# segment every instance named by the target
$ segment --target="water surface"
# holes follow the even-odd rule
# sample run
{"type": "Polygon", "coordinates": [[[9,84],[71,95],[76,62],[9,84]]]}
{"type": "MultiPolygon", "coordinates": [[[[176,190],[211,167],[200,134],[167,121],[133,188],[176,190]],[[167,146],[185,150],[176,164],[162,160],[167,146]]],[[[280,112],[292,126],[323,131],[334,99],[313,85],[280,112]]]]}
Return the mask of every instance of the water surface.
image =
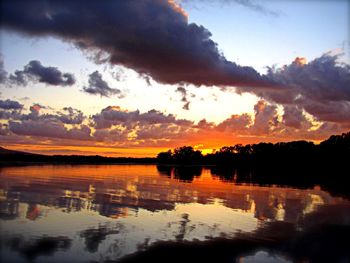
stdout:
{"type": "Polygon", "coordinates": [[[189,262],[202,257],[209,261],[212,256],[219,262],[290,262],[302,260],[309,262],[330,258],[334,262],[349,262],[348,242],[346,238],[349,232],[350,218],[350,204],[348,200],[333,196],[316,186],[311,189],[298,189],[279,186],[262,186],[246,184],[235,184],[234,180],[224,180],[212,173],[210,169],[199,167],[159,167],[152,165],[90,165],[61,166],[48,165],[42,166],[8,167],[0,168],[0,228],[1,243],[0,250],[2,262],[103,262],[107,261],[134,262],[144,260],[176,262],[180,256],[183,262],[189,262]]]}

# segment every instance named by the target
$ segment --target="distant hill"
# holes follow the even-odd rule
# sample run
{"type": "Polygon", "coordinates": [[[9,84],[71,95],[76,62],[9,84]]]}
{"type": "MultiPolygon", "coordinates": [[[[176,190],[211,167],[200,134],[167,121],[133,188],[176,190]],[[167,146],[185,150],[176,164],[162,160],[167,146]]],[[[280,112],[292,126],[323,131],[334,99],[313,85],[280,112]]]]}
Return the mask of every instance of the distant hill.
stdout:
{"type": "Polygon", "coordinates": [[[113,164],[124,163],[147,164],[156,164],[156,158],[142,158],[120,157],[105,157],[97,155],[90,156],[78,155],[49,155],[37,154],[26,152],[11,150],[7,149],[3,147],[0,147],[0,165],[4,166],[9,165],[16,165],[39,164],[113,164]]]}
{"type": "Polygon", "coordinates": [[[3,155],[35,155],[39,156],[41,154],[36,154],[32,153],[19,151],[11,150],[5,148],[0,146],[0,153],[1,157],[3,155]]]}

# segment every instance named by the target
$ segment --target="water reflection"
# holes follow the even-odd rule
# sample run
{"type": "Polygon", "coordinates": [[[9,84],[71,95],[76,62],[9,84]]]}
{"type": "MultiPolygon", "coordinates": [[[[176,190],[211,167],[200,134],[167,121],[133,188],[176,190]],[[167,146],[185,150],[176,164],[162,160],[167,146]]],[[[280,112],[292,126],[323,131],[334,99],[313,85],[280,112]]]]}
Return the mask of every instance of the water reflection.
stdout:
{"type": "Polygon", "coordinates": [[[247,263],[254,258],[267,256],[257,250],[262,247],[277,250],[273,253],[284,253],[283,260],[295,259],[299,256],[311,259],[316,256],[308,254],[295,244],[311,241],[319,247],[330,245],[329,250],[335,249],[339,259],[349,259],[347,249],[342,250],[343,243],[332,240],[334,232],[343,235],[348,231],[350,223],[350,201],[333,197],[318,187],[303,190],[281,187],[263,187],[247,184],[236,184],[231,170],[224,173],[216,171],[213,167],[209,169],[200,167],[179,167],[131,165],[101,166],[37,166],[0,168],[0,181],[1,257],[14,262],[39,261],[61,262],[68,261],[81,262],[115,260],[138,262],[147,258],[154,261],[162,254],[161,248],[175,253],[166,260],[176,259],[177,254],[184,252],[195,257],[197,249],[201,250],[205,249],[208,253],[201,252],[205,259],[210,258],[209,251],[213,252],[222,262],[233,262],[240,259],[247,263]],[[317,241],[317,228],[331,225],[339,227],[330,229],[324,237],[327,242],[317,241]]]}
{"type": "Polygon", "coordinates": [[[242,263],[287,263],[292,261],[290,261],[285,259],[281,256],[275,255],[270,255],[268,252],[264,251],[257,251],[254,255],[250,255],[242,257],[239,258],[239,262],[242,263]]]}
{"type": "MultiPolygon", "coordinates": [[[[71,245],[71,240],[66,237],[59,237],[61,236],[56,237],[44,236],[26,241],[23,238],[23,236],[17,236],[8,240],[7,244],[12,250],[18,252],[22,256],[29,261],[34,261],[38,257],[42,255],[48,256],[52,256],[55,252],[61,250],[63,251],[69,249],[71,245]]],[[[8,258],[4,258],[7,263],[8,258]]]]}

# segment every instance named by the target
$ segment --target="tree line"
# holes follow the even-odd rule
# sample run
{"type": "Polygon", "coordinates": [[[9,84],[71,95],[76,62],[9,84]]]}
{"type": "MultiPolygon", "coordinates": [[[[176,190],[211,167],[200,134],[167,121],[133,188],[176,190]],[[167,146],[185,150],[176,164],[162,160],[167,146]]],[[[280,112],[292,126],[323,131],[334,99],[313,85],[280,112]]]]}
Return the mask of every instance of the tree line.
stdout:
{"type": "Polygon", "coordinates": [[[272,162],[278,165],[286,162],[290,164],[297,163],[297,165],[314,163],[324,159],[328,161],[332,160],[337,161],[343,160],[349,158],[350,154],[350,132],[339,135],[333,135],[328,139],[318,144],[308,141],[299,141],[272,143],[246,144],[248,145],[237,144],[233,146],[225,146],[212,153],[204,155],[199,150],[195,150],[192,146],[183,146],[164,152],[160,152],[157,156],[157,162],[161,164],[191,164],[195,165],[202,164],[208,165],[235,166],[242,166],[251,165],[249,166],[261,165],[272,162]]]}
{"type": "MultiPolygon", "coordinates": [[[[348,196],[350,192],[348,188],[350,181],[350,132],[339,135],[334,135],[319,144],[315,144],[307,141],[299,141],[272,143],[263,143],[243,145],[239,144],[232,146],[225,146],[212,153],[204,155],[199,151],[190,146],[185,146],[157,154],[157,161],[160,166],[171,166],[180,167],[184,165],[193,167],[203,165],[207,165],[211,171],[212,175],[217,176],[224,180],[253,183],[264,185],[269,185],[273,184],[294,186],[299,187],[312,187],[319,184],[322,188],[338,194],[342,194],[348,196]]],[[[186,178],[190,178],[187,174],[186,178]]]]}

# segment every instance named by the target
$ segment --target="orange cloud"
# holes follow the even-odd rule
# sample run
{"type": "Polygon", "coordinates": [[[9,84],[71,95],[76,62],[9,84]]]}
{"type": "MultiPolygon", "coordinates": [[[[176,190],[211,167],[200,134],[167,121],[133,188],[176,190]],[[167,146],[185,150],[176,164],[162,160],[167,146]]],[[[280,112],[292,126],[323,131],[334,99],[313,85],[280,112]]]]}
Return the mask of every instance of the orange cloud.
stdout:
{"type": "Polygon", "coordinates": [[[168,0],[168,4],[171,6],[174,11],[182,15],[186,18],[186,20],[188,19],[188,15],[186,11],[181,7],[179,3],[178,3],[174,0],[168,0]]]}
{"type": "Polygon", "coordinates": [[[308,63],[307,62],[307,61],[305,57],[296,57],[294,61],[294,63],[300,66],[302,66],[308,63]]]}
{"type": "Polygon", "coordinates": [[[35,105],[30,108],[30,113],[25,113],[26,109],[21,109],[14,111],[10,109],[0,109],[0,118],[2,122],[0,128],[0,137],[2,145],[17,150],[25,150],[38,153],[53,154],[96,154],[108,156],[131,156],[135,157],[148,156],[155,156],[158,152],[185,145],[190,145],[207,153],[214,149],[237,144],[246,144],[262,142],[272,142],[304,139],[317,141],[323,139],[330,135],[347,131],[349,127],[330,122],[320,122],[316,124],[298,108],[284,108],[284,113],[279,113],[276,106],[260,99],[254,107],[254,115],[246,114],[234,115],[217,124],[208,122],[204,119],[197,123],[184,119],[178,119],[175,115],[162,113],[156,110],[151,110],[143,113],[138,111],[126,111],[117,106],[111,106],[107,107],[91,117],[84,116],[81,111],[69,107],[49,113],[49,107],[35,105]]]}

